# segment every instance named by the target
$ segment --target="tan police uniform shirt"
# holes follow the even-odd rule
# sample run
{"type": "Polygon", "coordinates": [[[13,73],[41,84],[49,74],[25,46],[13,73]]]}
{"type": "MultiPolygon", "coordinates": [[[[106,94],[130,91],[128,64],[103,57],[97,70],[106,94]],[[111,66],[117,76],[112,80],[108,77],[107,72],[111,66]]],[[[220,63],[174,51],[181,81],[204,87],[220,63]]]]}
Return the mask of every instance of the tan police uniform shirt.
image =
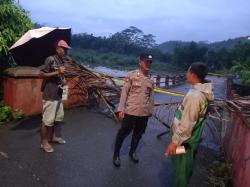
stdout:
{"type": "Polygon", "coordinates": [[[123,86],[119,104],[118,109],[118,111],[121,111],[127,114],[135,116],[147,116],[151,115],[153,111],[154,99],[154,84],[152,79],[151,81],[149,76],[144,76],[139,70],[135,70],[128,73],[128,75],[125,80],[124,86],[123,86]]]}

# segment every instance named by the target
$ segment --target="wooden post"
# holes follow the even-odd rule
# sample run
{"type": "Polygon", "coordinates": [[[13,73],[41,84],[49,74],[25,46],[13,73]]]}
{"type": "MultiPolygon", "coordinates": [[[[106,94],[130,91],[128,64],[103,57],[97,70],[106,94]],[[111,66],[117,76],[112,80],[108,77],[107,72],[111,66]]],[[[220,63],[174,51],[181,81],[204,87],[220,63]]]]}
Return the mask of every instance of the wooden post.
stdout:
{"type": "Polygon", "coordinates": [[[157,75],[156,80],[156,86],[159,87],[160,87],[160,75],[157,75]]]}
{"type": "Polygon", "coordinates": [[[165,80],[165,87],[168,88],[169,86],[169,77],[170,76],[166,75],[165,80]]]}
{"type": "Polygon", "coordinates": [[[175,86],[176,82],[176,76],[173,76],[172,81],[173,82],[173,86],[175,86]]]}

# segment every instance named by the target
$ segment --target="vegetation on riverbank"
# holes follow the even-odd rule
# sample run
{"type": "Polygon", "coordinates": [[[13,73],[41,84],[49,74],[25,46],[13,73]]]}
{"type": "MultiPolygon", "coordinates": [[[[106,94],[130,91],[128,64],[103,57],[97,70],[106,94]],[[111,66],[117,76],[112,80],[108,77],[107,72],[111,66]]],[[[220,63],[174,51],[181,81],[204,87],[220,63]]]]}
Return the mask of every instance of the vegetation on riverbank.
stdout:
{"type": "Polygon", "coordinates": [[[190,65],[191,64],[198,61],[206,63],[212,73],[233,74],[241,80],[241,84],[249,86],[250,78],[249,68],[250,66],[250,41],[247,37],[243,37],[220,42],[212,43],[211,44],[199,42],[182,42],[180,41],[167,43],[159,45],[155,44],[154,36],[150,34],[145,35],[142,30],[132,26],[108,37],[96,37],[91,34],[86,33],[74,35],[72,37],[72,56],[77,58],[79,61],[92,66],[98,65],[120,69],[132,69],[137,66],[138,57],[141,52],[148,52],[153,54],[155,62],[153,66],[153,70],[168,73],[185,72],[190,65]],[[171,46],[168,45],[171,45],[172,49],[170,51],[165,49],[171,46]]]}
{"type": "MultiPolygon", "coordinates": [[[[93,50],[73,49],[70,53],[74,59],[78,62],[91,67],[95,67],[99,66],[108,67],[113,69],[124,70],[131,70],[137,68],[138,68],[138,56],[127,56],[127,55],[110,52],[106,52],[106,53],[102,52],[98,52],[93,50]]],[[[169,63],[165,63],[160,61],[157,59],[153,62],[152,67],[152,71],[155,72],[168,74],[181,72],[178,68],[169,63]]]]}

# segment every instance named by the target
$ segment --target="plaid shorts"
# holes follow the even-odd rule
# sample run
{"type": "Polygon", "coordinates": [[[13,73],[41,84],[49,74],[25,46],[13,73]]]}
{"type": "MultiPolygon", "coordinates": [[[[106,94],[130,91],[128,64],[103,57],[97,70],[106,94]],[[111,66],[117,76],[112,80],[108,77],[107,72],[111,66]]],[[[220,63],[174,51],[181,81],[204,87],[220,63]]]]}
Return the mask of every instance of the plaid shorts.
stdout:
{"type": "Polygon", "coordinates": [[[49,100],[43,100],[43,107],[42,122],[47,126],[53,126],[55,121],[63,121],[64,115],[64,113],[63,104],[61,100],[47,101],[49,100]]]}

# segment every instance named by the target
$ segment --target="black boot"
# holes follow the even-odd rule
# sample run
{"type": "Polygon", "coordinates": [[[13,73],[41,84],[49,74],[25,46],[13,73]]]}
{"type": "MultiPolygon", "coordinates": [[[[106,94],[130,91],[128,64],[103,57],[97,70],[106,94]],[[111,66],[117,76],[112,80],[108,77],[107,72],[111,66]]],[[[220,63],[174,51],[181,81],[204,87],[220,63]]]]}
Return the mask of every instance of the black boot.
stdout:
{"type": "Polygon", "coordinates": [[[120,167],[121,162],[120,160],[120,156],[119,152],[120,154],[120,149],[122,145],[122,143],[124,139],[125,136],[121,136],[121,134],[119,130],[116,138],[114,150],[113,161],[114,166],[119,167],[120,167]]]}
{"type": "Polygon", "coordinates": [[[136,152],[132,151],[130,151],[129,154],[130,159],[135,163],[138,163],[139,162],[139,158],[137,157],[136,152]]]}
{"type": "Polygon", "coordinates": [[[114,154],[113,158],[113,162],[114,166],[119,167],[120,167],[121,162],[120,159],[119,154],[114,154]]]}
{"type": "Polygon", "coordinates": [[[138,163],[139,161],[139,159],[136,154],[136,149],[138,145],[140,138],[135,138],[137,137],[133,135],[132,141],[131,142],[131,146],[129,154],[130,159],[135,163],[138,163]]]}
{"type": "Polygon", "coordinates": [[[119,167],[120,167],[121,161],[120,160],[120,156],[119,155],[122,142],[122,140],[118,138],[116,140],[114,153],[113,158],[113,162],[114,166],[119,167]]]}

